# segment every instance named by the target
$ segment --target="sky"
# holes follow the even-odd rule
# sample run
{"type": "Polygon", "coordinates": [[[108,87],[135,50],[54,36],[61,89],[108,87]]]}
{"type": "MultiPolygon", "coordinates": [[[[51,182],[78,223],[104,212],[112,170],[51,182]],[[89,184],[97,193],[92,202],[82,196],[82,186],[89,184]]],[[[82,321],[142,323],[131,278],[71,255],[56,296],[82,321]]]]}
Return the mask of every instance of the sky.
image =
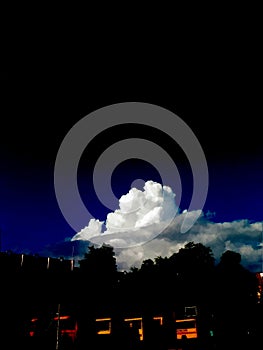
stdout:
{"type": "MultiPolygon", "coordinates": [[[[192,47],[192,54],[178,55],[168,52],[160,59],[150,60],[154,51],[140,59],[127,53],[123,57],[89,58],[83,67],[69,60],[60,65],[60,56],[43,56],[43,51],[35,53],[34,60],[10,68],[2,67],[1,78],[1,118],[0,211],[1,251],[11,250],[16,252],[53,254],[57,245],[68,242],[91,222],[95,225],[95,232],[103,221],[102,232],[106,231],[107,214],[112,219],[111,223],[123,239],[124,233],[119,226],[123,216],[121,211],[125,205],[137,211],[136,219],[131,222],[125,237],[131,237],[130,233],[135,227],[144,228],[149,244],[141,244],[129,249],[118,250],[118,263],[124,268],[141,262],[144,258],[170,254],[180,248],[188,240],[198,240],[211,246],[218,257],[226,248],[241,252],[244,263],[252,269],[260,270],[262,266],[260,246],[262,242],[263,150],[261,123],[261,94],[258,87],[258,71],[259,65],[257,47],[240,35],[235,38],[235,42],[219,40],[207,48],[207,42],[196,41],[192,47]],[[68,168],[60,168],[58,176],[63,182],[68,209],[74,217],[72,226],[62,213],[57,197],[54,179],[60,147],[72,131],[77,129],[77,134],[69,142],[74,151],[77,144],[83,145],[77,168],[77,184],[83,206],[88,211],[80,212],[71,196],[67,175],[68,168]],[[158,127],[153,127],[154,119],[149,112],[142,113],[142,120],[116,124],[115,118],[121,103],[123,107],[122,112],[125,117],[132,104],[141,108],[145,105],[159,111],[158,127]],[[185,209],[193,216],[196,210],[201,210],[201,214],[189,231],[178,237],[185,209]],[[153,240],[148,238],[157,232],[155,227],[175,214],[174,208],[178,208],[174,220],[153,240]],[[152,181],[160,189],[147,197],[144,187],[146,181],[152,181]],[[189,208],[194,188],[199,207],[189,208]],[[172,134],[178,125],[179,119],[182,123],[181,134],[172,134]],[[140,211],[144,199],[151,206],[144,212],[140,211]],[[193,166],[198,175],[197,186],[193,184],[193,166]],[[168,189],[175,202],[164,195],[164,188],[168,189]],[[206,180],[206,169],[208,177],[207,193],[203,202],[206,180]],[[138,186],[133,195],[129,194],[130,188],[138,186]],[[91,138],[88,146],[86,137],[91,138]],[[141,151],[144,159],[139,159],[141,151]]],[[[61,164],[69,164],[75,156],[69,148],[66,155],[62,152],[61,164]]]]}

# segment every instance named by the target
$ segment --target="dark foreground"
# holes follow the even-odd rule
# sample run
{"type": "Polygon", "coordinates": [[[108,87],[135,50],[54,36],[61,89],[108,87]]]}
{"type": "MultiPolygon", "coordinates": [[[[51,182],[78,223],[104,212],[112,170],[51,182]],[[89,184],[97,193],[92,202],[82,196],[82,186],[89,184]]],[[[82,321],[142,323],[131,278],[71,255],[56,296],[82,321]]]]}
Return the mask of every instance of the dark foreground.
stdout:
{"type": "Polygon", "coordinates": [[[213,338],[203,341],[205,340],[196,339],[176,340],[172,342],[167,339],[157,339],[153,336],[152,340],[143,341],[127,336],[118,337],[108,336],[99,336],[83,340],[77,339],[74,341],[68,337],[64,337],[57,342],[57,338],[41,337],[29,337],[18,339],[9,339],[4,346],[1,343],[1,349],[10,350],[20,349],[35,350],[105,350],[109,349],[120,350],[224,350],[228,349],[249,350],[255,350],[260,348],[261,339],[251,336],[244,339],[237,339],[233,338],[225,339],[217,339],[213,338]]]}

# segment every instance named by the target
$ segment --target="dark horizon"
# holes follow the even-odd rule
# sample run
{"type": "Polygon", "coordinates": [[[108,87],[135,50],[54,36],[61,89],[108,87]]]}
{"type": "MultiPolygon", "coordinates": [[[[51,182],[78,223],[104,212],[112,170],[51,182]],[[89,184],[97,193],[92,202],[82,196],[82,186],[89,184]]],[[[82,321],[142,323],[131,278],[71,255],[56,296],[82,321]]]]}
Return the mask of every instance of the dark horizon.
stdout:
{"type": "MultiPolygon", "coordinates": [[[[78,268],[74,269],[70,261],[62,259],[51,259],[47,262],[44,258],[26,256],[19,260],[16,255],[0,254],[0,266],[4,297],[1,316],[3,323],[1,341],[14,345],[23,344],[28,348],[52,348],[57,340],[62,349],[81,349],[86,346],[98,347],[113,344],[119,349],[133,345],[132,349],[152,349],[154,344],[156,350],[165,350],[189,345],[193,349],[205,349],[210,350],[212,346],[240,345],[255,349],[261,336],[262,316],[262,291],[263,281],[262,277],[251,273],[242,267],[239,254],[229,251],[224,253],[219,264],[215,266],[211,250],[203,245],[190,243],[168,259],[159,257],[155,261],[145,260],[140,268],[125,272],[117,271],[115,254],[112,247],[104,246],[99,248],[91,247],[78,268]],[[178,323],[181,319],[195,321],[196,328],[193,339],[187,338],[181,341],[178,323]],[[143,325],[130,334],[123,327],[128,320],[141,321],[143,325]],[[106,333],[98,334],[99,325],[95,322],[106,318],[112,322],[106,333]],[[70,320],[71,326],[63,325],[65,316],[70,320]],[[12,292],[19,288],[20,292],[14,300],[12,292]],[[57,322],[61,315],[61,324],[57,322]],[[72,337],[68,338],[69,330],[72,337]],[[150,320],[160,320],[154,323],[150,320]]],[[[193,335],[193,330],[185,331],[187,335],[193,335]]]]}

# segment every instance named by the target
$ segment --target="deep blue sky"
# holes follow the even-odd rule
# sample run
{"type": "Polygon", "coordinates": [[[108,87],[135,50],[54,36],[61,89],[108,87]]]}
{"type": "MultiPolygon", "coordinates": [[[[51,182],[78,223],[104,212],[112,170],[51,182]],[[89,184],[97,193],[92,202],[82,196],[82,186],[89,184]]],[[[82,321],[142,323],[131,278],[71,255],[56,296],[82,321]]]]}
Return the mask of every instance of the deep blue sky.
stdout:
{"type": "MultiPolygon", "coordinates": [[[[132,59],[121,65],[120,61],[90,59],[83,68],[71,63],[53,65],[52,61],[45,65],[45,57],[35,57],[35,63],[4,69],[1,75],[1,117],[0,212],[0,225],[2,236],[2,250],[37,252],[47,245],[61,241],[76,234],[63,217],[57,204],[53,183],[53,172],[57,151],[65,135],[78,120],[99,108],[115,103],[134,101],[152,103],[170,110],[184,120],[196,135],[205,153],[209,171],[209,191],[204,211],[215,212],[215,221],[229,221],[241,219],[263,221],[262,203],[263,151],[261,117],[262,112],[261,97],[257,82],[257,52],[240,38],[234,47],[222,41],[220,49],[215,45],[204,51],[198,45],[199,54],[193,57],[169,56],[169,62],[164,56],[161,61],[137,60],[135,67],[132,59]],[[244,56],[244,45],[250,53],[244,56]]],[[[183,185],[182,209],[186,208],[191,194],[191,175],[189,166],[173,143],[146,130],[124,128],[106,133],[96,139],[81,161],[79,171],[80,191],[94,217],[105,221],[107,211],[90,192],[87,200],[87,192],[92,190],[90,173],[96,158],[106,147],[120,139],[135,135],[156,140],[175,157],[183,185]]],[[[119,165],[113,177],[113,188],[117,196],[127,193],[133,177],[140,177],[142,169],[146,179],[159,180],[158,174],[148,164],[137,161],[119,165]],[[123,179],[122,183],[117,180],[121,174],[123,179]]]]}

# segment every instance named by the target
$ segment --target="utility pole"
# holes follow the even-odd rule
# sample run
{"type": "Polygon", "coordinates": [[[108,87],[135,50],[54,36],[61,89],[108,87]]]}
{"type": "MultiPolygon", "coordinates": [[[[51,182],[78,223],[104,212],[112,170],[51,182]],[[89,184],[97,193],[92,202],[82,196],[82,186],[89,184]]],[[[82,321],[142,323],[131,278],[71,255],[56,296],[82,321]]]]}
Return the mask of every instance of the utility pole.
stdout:
{"type": "Polygon", "coordinates": [[[60,330],[60,302],[58,305],[57,318],[57,322],[56,337],[56,350],[59,350],[59,346],[60,330]]]}

